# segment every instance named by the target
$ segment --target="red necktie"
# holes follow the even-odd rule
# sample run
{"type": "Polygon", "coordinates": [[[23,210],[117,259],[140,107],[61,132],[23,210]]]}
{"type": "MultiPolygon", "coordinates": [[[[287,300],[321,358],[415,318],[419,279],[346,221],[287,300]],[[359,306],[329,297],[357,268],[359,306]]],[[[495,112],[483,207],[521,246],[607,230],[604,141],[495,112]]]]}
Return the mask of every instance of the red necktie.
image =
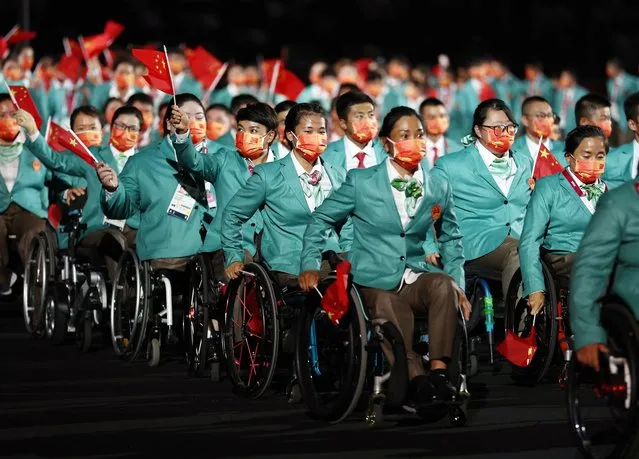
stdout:
{"type": "Polygon", "coordinates": [[[433,145],[432,150],[434,154],[434,158],[433,161],[435,161],[439,158],[438,149],[435,145],[434,147],[433,145]]]}
{"type": "Polygon", "coordinates": [[[357,168],[364,168],[366,167],[364,162],[365,156],[366,158],[366,153],[362,152],[360,152],[355,155],[355,156],[358,160],[358,164],[357,168]]]}
{"type": "Polygon", "coordinates": [[[482,102],[486,100],[495,98],[495,94],[494,91],[490,85],[490,84],[486,83],[482,83],[481,90],[480,88],[479,96],[480,102],[482,102]]]}
{"type": "Polygon", "coordinates": [[[248,164],[248,170],[250,175],[252,175],[253,174],[254,166],[250,164],[248,164]]]}

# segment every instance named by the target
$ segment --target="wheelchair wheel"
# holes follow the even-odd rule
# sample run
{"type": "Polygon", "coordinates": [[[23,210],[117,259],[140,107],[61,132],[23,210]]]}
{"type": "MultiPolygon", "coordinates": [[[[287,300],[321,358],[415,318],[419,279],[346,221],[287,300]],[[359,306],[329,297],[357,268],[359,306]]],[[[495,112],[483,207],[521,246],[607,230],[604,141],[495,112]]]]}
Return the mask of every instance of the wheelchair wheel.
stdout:
{"type": "Polygon", "coordinates": [[[268,388],[272,380],[277,362],[279,346],[279,326],[276,295],[267,271],[259,264],[251,263],[244,266],[245,274],[230,284],[226,315],[225,348],[229,376],[236,392],[246,397],[259,398],[268,388]]]}
{"type": "MultiPolygon", "coordinates": [[[[357,290],[351,287],[350,298],[350,308],[337,326],[332,323],[323,309],[318,295],[309,294],[306,305],[302,307],[300,313],[295,356],[302,396],[311,417],[332,423],[337,423],[345,419],[355,408],[360,399],[366,376],[367,352],[366,348],[367,340],[366,320],[363,313],[363,306],[357,290]]],[[[323,292],[336,278],[332,276],[323,280],[318,288],[323,292]]]]}
{"type": "Polygon", "coordinates": [[[199,377],[204,376],[207,368],[207,363],[209,356],[209,326],[210,322],[208,306],[204,304],[204,294],[203,289],[208,287],[208,271],[205,258],[200,255],[192,266],[188,296],[184,317],[184,340],[186,344],[186,358],[189,375],[199,377]]]}
{"type": "Polygon", "coordinates": [[[116,355],[130,357],[137,339],[146,323],[141,305],[142,290],[141,279],[141,268],[139,260],[135,252],[129,249],[122,254],[114,277],[111,296],[110,313],[111,340],[116,355]]]}
{"type": "Polygon", "coordinates": [[[92,341],[93,323],[91,319],[85,318],[78,325],[76,329],[76,347],[83,352],[87,352],[91,349],[92,341]]]}
{"type": "Polygon", "coordinates": [[[601,312],[601,321],[608,334],[608,343],[609,355],[601,355],[599,373],[580,365],[574,352],[569,366],[567,384],[567,402],[570,422],[581,452],[588,458],[611,458],[634,457],[628,454],[638,447],[637,422],[638,394],[637,385],[639,354],[639,327],[636,319],[630,310],[618,301],[612,301],[603,305],[601,312]]]}
{"type": "MultiPolygon", "coordinates": [[[[556,289],[552,275],[546,264],[542,262],[543,275],[546,288],[544,307],[538,314],[534,324],[537,337],[538,348],[529,367],[519,367],[511,364],[512,371],[511,376],[517,384],[529,385],[541,382],[546,376],[556,354],[558,335],[558,325],[557,321],[558,313],[556,289]]],[[[508,290],[506,304],[506,316],[505,321],[506,329],[520,336],[528,336],[533,326],[533,318],[527,305],[527,299],[522,297],[522,277],[521,270],[518,270],[513,277],[508,290]]]]}
{"type": "Polygon", "coordinates": [[[40,334],[42,330],[49,277],[49,263],[47,263],[47,247],[46,240],[41,234],[32,239],[27,254],[23,278],[23,314],[25,326],[28,333],[36,334],[40,334]]]}
{"type": "Polygon", "coordinates": [[[68,328],[68,306],[70,303],[68,300],[68,293],[66,287],[60,284],[54,286],[53,292],[48,292],[45,304],[45,328],[46,336],[54,345],[59,345],[64,342],[68,328]]]}

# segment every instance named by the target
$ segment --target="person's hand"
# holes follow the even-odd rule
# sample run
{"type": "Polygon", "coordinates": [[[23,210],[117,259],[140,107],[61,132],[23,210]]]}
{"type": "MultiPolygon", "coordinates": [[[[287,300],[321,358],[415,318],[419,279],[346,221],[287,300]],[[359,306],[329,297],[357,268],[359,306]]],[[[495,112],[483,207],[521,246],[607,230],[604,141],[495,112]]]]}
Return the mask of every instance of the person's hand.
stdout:
{"type": "Polygon", "coordinates": [[[225,271],[226,276],[231,280],[233,280],[237,278],[240,274],[244,267],[244,264],[240,262],[234,262],[226,268],[225,271]]]}
{"type": "Polygon", "coordinates": [[[188,131],[189,123],[188,115],[183,111],[176,105],[173,105],[171,108],[170,123],[177,134],[183,134],[188,131]]]}
{"type": "Polygon", "coordinates": [[[24,128],[29,136],[35,135],[38,131],[36,123],[32,115],[28,112],[20,108],[16,113],[15,118],[18,125],[24,128]]]}
{"type": "Polygon", "coordinates": [[[463,289],[453,282],[455,290],[456,290],[458,303],[462,309],[464,315],[464,319],[467,321],[470,320],[472,310],[472,306],[467,298],[465,293],[463,289]]]}
{"type": "Polygon", "coordinates": [[[102,162],[98,163],[96,167],[98,176],[103,188],[110,192],[114,192],[118,188],[119,182],[117,175],[113,169],[104,163],[102,162]]]}
{"type": "Polygon", "coordinates": [[[300,286],[303,291],[309,291],[316,288],[319,282],[320,278],[319,272],[315,270],[309,270],[300,274],[298,281],[300,286]]]}
{"type": "Polygon", "coordinates": [[[426,256],[426,262],[434,266],[439,266],[440,253],[431,253],[426,256]]]}
{"type": "Polygon", "coordinates": [[[531,309],[531,313],[533,316],[538,314],[544,306],[545,300],[545,296],[544,292],[533,292],[528,297],[528,305],[531,309]]]}
{"type": "Polygon", "coordinates": [[[66,191],[66,202],[68,206],[69,204],[77,198],[86,194],[86,190],[83,188],[71,188],[66,191]]]}
{"type": "Polygon", "coordinates": [[[583,365],[593,368],[598,373],[600,368],[599,361],[599,356],[600,352],[608,352],[607,347],[603,344],[597,343],[586,345],[586,346],[575,351],[578,361],[583,365]]]}

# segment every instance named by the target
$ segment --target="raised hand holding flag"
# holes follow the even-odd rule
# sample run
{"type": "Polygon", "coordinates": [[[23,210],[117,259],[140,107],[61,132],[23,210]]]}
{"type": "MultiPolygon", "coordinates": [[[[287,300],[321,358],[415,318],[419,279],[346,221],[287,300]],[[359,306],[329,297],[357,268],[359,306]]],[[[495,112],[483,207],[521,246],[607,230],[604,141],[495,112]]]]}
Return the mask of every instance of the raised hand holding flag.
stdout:
{"type": "Polygon", "coordinates": [[[168,55],[166,51],[166,47],[164,47],[164,52],[155,50],[143,49],[132,49],[132,55],[147,67],[148,75],[144,75],[144,79],[154,88],[166,94],[173,95],[175,104],[175,90],[172,75],[169,64],[168,55]]]}
{"type": "Polygon", "coordinates": [[[41,128],[43,121],[27,88],[23,86],[9,85],[8,86],[5,80],[5,85],[16,109],[23,109],[32,115],[39,130],[41,128]]]}
{"type": "Polygon", "coordinates": [[[96,168],[98,161],[91,152],[77,136],[72,130],[68,130],[51,121],[49,117],[45,138],[47,142],[54,150],[59,151],[68,150],[75,154],[92,167],[96,168]]]}

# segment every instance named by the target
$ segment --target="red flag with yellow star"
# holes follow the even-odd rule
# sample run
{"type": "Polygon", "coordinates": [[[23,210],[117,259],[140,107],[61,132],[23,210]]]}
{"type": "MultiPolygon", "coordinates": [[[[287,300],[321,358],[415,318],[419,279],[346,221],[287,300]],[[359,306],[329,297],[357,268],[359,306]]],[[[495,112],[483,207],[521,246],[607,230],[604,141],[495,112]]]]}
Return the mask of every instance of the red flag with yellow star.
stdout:
{"type": "Polygon", "coordinates": [[[200,45],[186,55],[193,76],[201,83],[203,87],[208,88],[213,82],[223,66],[223,63],[200,45]]]}
{"type": "Polygon", "coordinates": [[[9,85],[8,87],[12,100],[17,107],[26,111],[32,115],[39,130],[40,129],[43,121],[27,88],[23,86],[9,85]]]}
{"type": "Polygon", "coordinates": [[[144,49],[132,49],[132,55],[147,67],[148,74],[143,76],[151,86],[169,95],[175,95],[174,87],[169,67],[168,59],[166,53],[161,51],[144,49]]]}
{"type": "Polygon", "coordinates": [[[49,118],[49,121],[45,138],[47,142],[54,150],[59,151],[68,150],[75,154],[92,167],[96,168],[98,161],[90,151],[77,136],[73,131],[64,128],[53,122],[49,118]]]}
{"type": "Polygon", "coordinates": [[[543,177],[555,174],[563,171],[563,167],[554,156],[546,147],[542,142],[535,163],[533,178],[537,180],[543,177]]]}

